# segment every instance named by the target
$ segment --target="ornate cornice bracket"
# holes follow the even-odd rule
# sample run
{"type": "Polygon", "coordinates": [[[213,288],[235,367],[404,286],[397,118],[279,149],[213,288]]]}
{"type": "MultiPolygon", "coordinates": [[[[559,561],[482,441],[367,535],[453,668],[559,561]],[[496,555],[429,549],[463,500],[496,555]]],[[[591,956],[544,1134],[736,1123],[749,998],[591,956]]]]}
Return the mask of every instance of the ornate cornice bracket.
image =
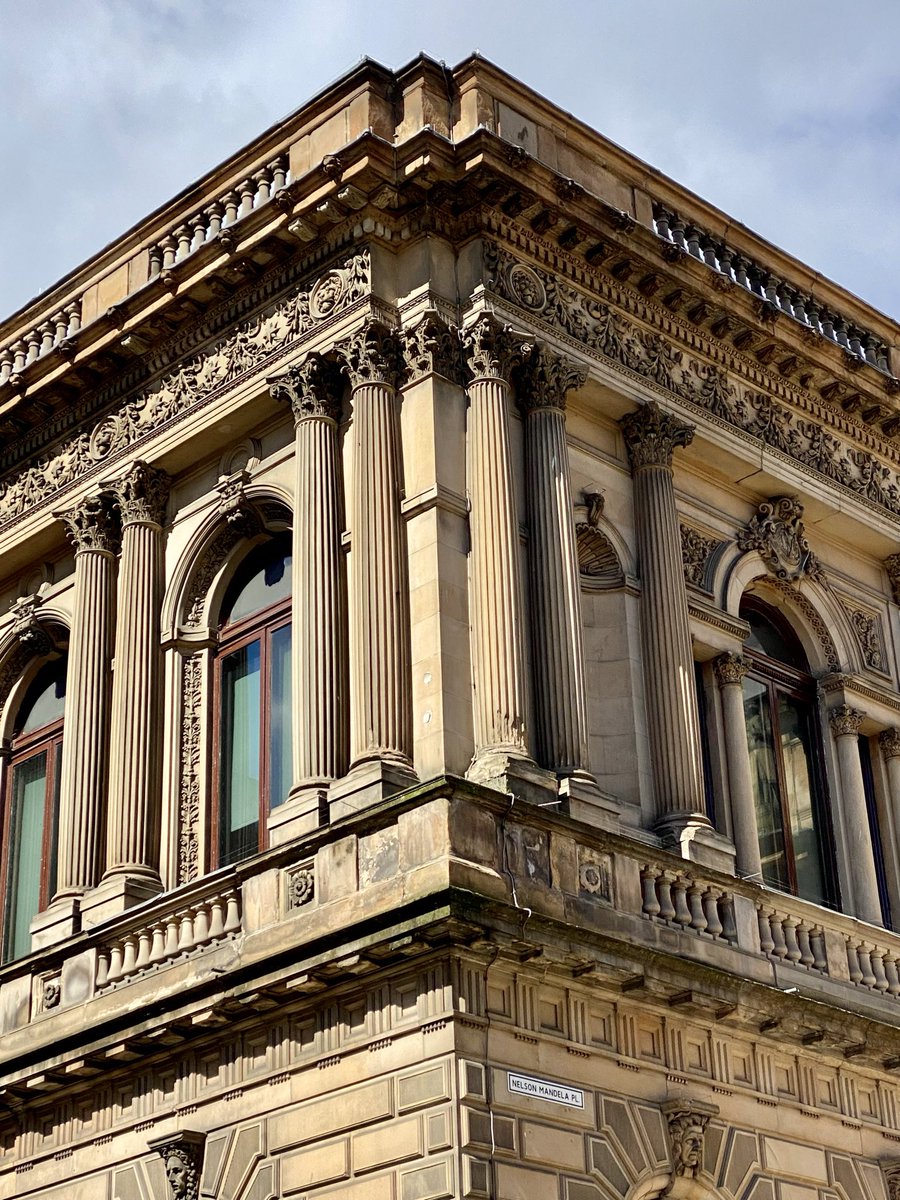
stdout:
{"type": "Polygon", "coordinates": [[[695,428],[678,420],[675,416],[665,411],[654,401],[649,401],[633,412],[625,414],[619,421],[633,471],[649,468],[671,469],[674,448],[689,446],[693,439],[695,428]]]}
{"type": "Polygon", "coordinates": [[[106,491],[96,495],[88,497],[72,508],[52,514],[64,524],[68,538],[72,542],[76,554],[88,551],[114,553],[118,550],[121,532],[119,518],[112,496],[106,491]]]}
{"type": "Polygon", "coordinates": [[[324,419],[337,422],[340,415],[343,386],[341,369],[338,363],[319,352],[310,352],[298,363],[289,368],[284,374],[266,380],[271,396],[277,401],[285,401],[290,404],[296,425],[307,419],[324,419]]]}
{"type": "Polygon", "coordinates": [[[521,363],[513,369],[513,376],[519,401],[526,412],[548,409],[565,410],[567,392],[582,387],[587,380],[587,372],[577,364],[539,344],[522,346],[523,357],[521,363]]]}
{"type": "Polygon", "coordinates": [[[809,546],[802,521],[803,505],[794,497],[781,496],[759,504],[757,511],[745,530],[738,534],[737,543],[740,550],[759,552],[768,571],[778,579],[787,582],[794,582],[805,577],[824,584],[825,578],[821,565],[809,546]]]}
{"type": "Polygon", "coordinates": [[[162,525],[169,493],[170,477],[163,471],[153,467],[143,460],[136,460],[121,478],[101,485],[114,494],[118,504],[123,527],[130,524],[162,525]]]}
{"type": "Polygon", "coordinates": [[[183,1130],[176,1133],[148,1140],[148,1147],[158,1153],[162,1158],[172,1200],[198,1200],[206,1135],[197,1131],[183,1130]]]}

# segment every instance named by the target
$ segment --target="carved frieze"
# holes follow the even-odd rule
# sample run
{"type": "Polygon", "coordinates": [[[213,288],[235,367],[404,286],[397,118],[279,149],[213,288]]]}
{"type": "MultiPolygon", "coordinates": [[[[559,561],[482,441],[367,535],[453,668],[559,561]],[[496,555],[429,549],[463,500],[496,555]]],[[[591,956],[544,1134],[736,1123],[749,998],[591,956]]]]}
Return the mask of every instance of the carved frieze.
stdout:
{"type": "Polygon", "coordinates": [[[739,533],[737,540],[740,550],[759,552],[768,571],[778,579],[787,582],[794,582],[805,577],[824,582],[824,573],[806,538],[802,520],[803,506],[793,497],[778,497],[760,504],[756,514],[749,523],[747,529],[739,533]]]}
{"type": "Polygon", "coordinates": [[[847,608],[848,613],[859,643],[865,665],[871,669],[882,672],[885,666],[880,630],[880,622],[877,616],[855,608],[847,608]]]}
{"type": "Polygon", "coordinates": [[[178,884],[190,882],[198,877],[200,871],[199,852],[200,778],[202,680],[202,656],[196,654],[186,658],[183,663],[182,710],[180,756],[179,828],[178,837],[178,884]]]}
{"type": "MultiPolygon", "coordinates": [[[[581,291],[559,276],[535,266],[526,266],[505,250],[490,242],[485,253],[492,286],[500,296],[593,351],[736,429],[854,493],[858,497],[900,516],[900,477],[865,448],[849,445],[826,426],[836,418],[829,408],[805,406],[816,418],[808,421],[788,406],[788,398],[802,398],[781,379],[772,388],[784,401],[760,391],[750,380],[761,375],[759,369],[743,370],[746,381],[742,389],[726,367],[687,356],[667,335],[643,328],[596,297],[581,291]]],[[[645,300],[634,306],[628,293],[613,287],[617,302],[639,308],[643,320],[656,322],[664,319],[659,309],[645,300]]],[[[737,353],[727,365],[735,372],[746,364],[737,353]]],[[[840,432],[851,437],[857,430],[843,421],[840,432]]]]}
{"type": "Polygon", "coordinates": [[[368,253],[361,253],[348,258],[340,267],[325,273],[312,288],[299,291],[270,308],[233,326],[228,334],[203,351],[191,355],[159,380],[98,421],[45,451],[33,465],[8,477],[0,485],[0,526],[43,503],[70,484],[99,468],[107,459],[136,444],[162,426],[212,398],[220,390],[263,365],[267,359],[282,356],[292,343],[369,292],[370,265],[368,253]]]}
{"type": "Polygon", "coordinates": [[[716,539],[707,537],[691,526],[681,523],[680,528],[681,550],[685,577],[687,582],[699,587],[703,586],[706,568],[712,554],[721,543],[716,539]]]}

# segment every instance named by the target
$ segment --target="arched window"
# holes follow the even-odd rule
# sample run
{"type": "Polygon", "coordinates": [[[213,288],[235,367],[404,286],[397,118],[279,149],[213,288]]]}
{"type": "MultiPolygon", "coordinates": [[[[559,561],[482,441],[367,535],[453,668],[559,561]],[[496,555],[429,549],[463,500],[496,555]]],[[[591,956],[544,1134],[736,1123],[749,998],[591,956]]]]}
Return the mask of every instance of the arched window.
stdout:
{"type": "Polygon", "coordinates": [[[815,902],[834,907],[838,904],[815,703],[815,687],[804,651],[793,631],[778,612],[750,595],[743,600],[739,614],[751,627],[744,648],[751,669],[744,681],[744,705],[764,883],[815,902]]]}
{"type": "Polygon", "coordinates": [[[30,925],[36,914],[48,905],[55,891],[59,792],[67,661],[62,657],[44,665],[35,676],[20,705],[14,726],[5,791],[3,855],[2,865],[4,904],[3,961],[19,957],[31,951],[30,925]]]}
{"type": "Polygon", "coordinates": [[[249,552],[225,594],[222,608],[216,669],[217,748],[214,787],[214,866],[233,864],[265,847],[266,814],[286,799],[291,783],[291,557],[290,534],[273,537],[249,552]]]}

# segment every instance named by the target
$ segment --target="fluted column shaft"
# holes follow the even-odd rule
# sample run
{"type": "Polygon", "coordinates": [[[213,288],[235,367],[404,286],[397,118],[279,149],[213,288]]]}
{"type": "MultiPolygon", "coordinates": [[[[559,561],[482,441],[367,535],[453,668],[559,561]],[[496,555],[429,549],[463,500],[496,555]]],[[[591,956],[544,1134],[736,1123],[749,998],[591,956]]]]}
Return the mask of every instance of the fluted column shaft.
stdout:
{"type": "Polygon", "coordinates": [[[743,681],[748,669],[745,660],[738,655],[727,653],[719,656],[713,663],[721,694],[733,837],[736,851],[736,871],[741,875],[762,884],[762,870],[755,800],[752,782],[743,695],[743,681]]]}
{"type": "Polygon", "coordinates": [[[407,565],[400,507],[402,481],[396,386],[400,364],[398,341],[390,331],[371,321],[341,349],[352,388],[353,418],[353,480],[351,507],[352,560],[350,578],[351,767],[376,759],[410,768],[412,755],[412,735],[407,565]]]}
{"type": "Polygon", "coordinates": [[[847,705],[840,705],[828,714],[836,746],[840,772],[843,824],[846,840],[847,860],[851,867],[856,917],[875,925],[883,925],[871,832],[858,741],[860,728],[866,714],[847,705]]]}
{"type": "Polygon", "coordinates": [[[295,419],[295,490],[292,563],[292,733],[294,790],[322,785],[344,773],[345,767],[344,675],[344,611],[340,538],[341,508],[337,437],[341,384],[338,368],[319,354],[310,354],[286,375],[269,383],[273,395],[290,401],[295,419]]]}
{"type": "Polygon", "coordinates": [[[647,713],[659,818],[664,823],[686,817],[705,822],[699,723],[687,600],[671,463],[674,447],[689,445],[694,432],[651,402],[622,419],[622,426],[632,463],[637,541],[641,578],[641,629],[647,713]]]}
{"type": "Polygon", "coordinates": [[[469,413],[467,478],[469,491],[472,581],[472,663],[474,679],[474,726],[476,759],[485,751],[502,751],[527,758],[528,740],[526,727],[527,691],[523,641],[524,613],[519,570],[519,524],[514,490],[509,426],[510,372],[515,362],[515,345],[510,335],[492,317],[484,316],[463,333],[464,349],[472,377],[468,385],[469,413]]]}
{"type": "Polygon", "coordinates": [[[565,423],[565,392],[584,383],[584,374],[546,350],[535,350],[516,380],[517,389],[525,414],[525,449],[529,539],[528,546],[537,762],[564,776],[586,769],[588,759],[585,673],[579,573],[565,423]]]}
{"type": "Polygon", "coordinates": [[[161,684],[160,611],[162,588],[162,520],[167,494],[167,479],[162,473],[138,461],[121,480],[109,484],[119,503],[123,528],[112,701],[111,761],[107,834],[106,876],[129,876],[159,882],[162,705],[161,684]]]}
{"type": "Polygon", "coordinates": [[[119,528],[108,495],[88,499],[71,511],[60,514],[75,548],[74,606],[69,645],[65,730],[61,762],[57,897],[72,897],[97,884],[101,871],[103,848],[110,709],[110,675],[115,604],[116,555],[119,528]]]}

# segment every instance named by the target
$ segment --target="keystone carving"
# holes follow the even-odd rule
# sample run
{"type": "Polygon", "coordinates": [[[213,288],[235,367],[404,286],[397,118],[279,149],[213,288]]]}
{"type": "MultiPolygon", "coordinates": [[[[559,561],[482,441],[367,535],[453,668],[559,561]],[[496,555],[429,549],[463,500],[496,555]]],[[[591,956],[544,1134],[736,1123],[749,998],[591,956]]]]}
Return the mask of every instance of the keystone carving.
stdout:
{"type": "Polygon", "coordinates": [[[900,604],[900,553],[891,555],[884,560],[884,564],[892,590],[893,598],[895,603],[900,604]]]}
{"type": "Polygon", "coordinates": [[[539,345],[522,345],[524,359],[515,371],[518,398],[526,411],[541,409],[552,409],[565,410],[567,391],[583,386],[587,377],[587,372],[567,359],[539,345]]]}
{"type": "Polygon", "coordinates": [[[200,1179],[202,1169],[205,1134],[196,1131],[184,1130],[178,1133],[150,1140],[147,1146],[159,1154],[163,1161],[172,1200],[198,1200],[200,1179]]]}
{"type": "Polygon", "coordinates": [[[793,582],[805,577],[824,582],[824,573],[806,538],[802,520],[803,506],[793,497],[778,497],[760,504],[747,529],[739,534],[737,540],[740,550],[759,552],[767,569],[779,580],[793,582]]]}
{"type": "Polygon", "coordinates": [[[296,425],[307,419],[327,419],[335,422],[339,419],[343,387],[340,366],[324,355],[316,352],[311,352],[282,375],[267,380],[271,396],[278,401],[286,401],[290,404],[296,425]]]}
{"type": "Polygon", "coordinates": [[[695,430],[693,426],[684,424],[672,415],[666,412],[654,401],[649,401],[639,409],[622,417],[620,422],[633,471],[645,468],[660,468],[671,469],[673,452],[676,447],[686,447],[692,442],[695,430]]]}
{"type": "Polygon", "coordinates": [[[250,478],[249,472],[242,470],[219,481],[215,489],[219,496],[218,511],[229,529],[234,531],[237,536],[252,536],[259,530],[259,519],[246,494],[246,486],[250,478]]]}
{"type": "Polygon", "coordinates": [[[86,499],[71,509],[53,514],[64,524],[67,534],[77,553],[88,551],[99,551],[116,552],[120,541],[119,519],[111,496],[104,492],[86,499]]]}
{"type": "Polygon", "coordinates": [[[663,1111],[666,1116],[671,1147],[673,1172],[676,1177],[692,1179],[698,1176],[702,1167],[705,1134],[709,1119],[719,1111],[712,1106],[689,1100],[679,1100],[663,1105],[663,1111]]]}
{"type": "Polygon", "coordinates": [[[889,1200],[900,1200],[900,1159],[894,1159],[890,1160],[885,1160],[880,1163],[889,1200]]]}
{"type": "Polygon", "coordinates": [[[440,375],[456,383],[463,384],[464,370],[462,352],[458,332],[447,324],[435,310],[428,310],[414,327],[403,332],[402,339],[408,382],[415,382],[433,374],[440,375]]]}
{"type": "Polygon", "coordinates": [[[169,478],[166,473],[141,460],[136,460],[122,477],[103,486],[113,493],[118,503],[123,526],[130,524],[162,524],[169,491],[169,478]]]}

